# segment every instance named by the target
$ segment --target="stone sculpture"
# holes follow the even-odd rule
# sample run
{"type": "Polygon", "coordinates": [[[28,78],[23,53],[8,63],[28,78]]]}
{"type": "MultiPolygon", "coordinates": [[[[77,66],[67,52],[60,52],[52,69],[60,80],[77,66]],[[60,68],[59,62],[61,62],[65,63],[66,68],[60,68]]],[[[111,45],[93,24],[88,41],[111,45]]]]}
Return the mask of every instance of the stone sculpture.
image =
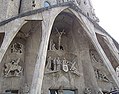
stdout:
{"type": "Polygon", "coordinates": [[[116,73],[119,78],[119,65],[116,69],[116,73]]]}
{"type": "Polygon", "coordinates": [[[17,42],[18,43],[14,43],[11,47],[11,53],[23,54],[21,53],[23,53],[23,45],[22,44],[17,42]]]}
{"type": "Polygon", "coordinates": [[[91,94],[92,93],[90,88],[85,88],[84,93],[85,94],[91,94]]]}
{"type": "Polygon", "coordinates": [[[95,70],[96,78],[102,81],[109,82],[110,82],[107,76],[104,74],[98,69],[95,70]]]}
{"type": "Polygon", "coordinates": [[[20,61],[20,58],[16,59],[18,60],[12,60],[11,62],[7,63],[5,63],[4,68],[4,76],[7,77],[16,76],[20,76],[23,71],[23,68],[19,65],[20,61]]]}
{"type": "Polygon", "coordinates": [[[62,68],[64,72],[68,72],[69,71],[68,64],[67,60],[64,58],[62,62],[62,68]]]}
{"type": "Polygon", "coordinates": [[[49,50],[56,50],[55,44],[52,39],[50,41],[49,50]]]}
{"type": "Polygon", "coordinates": [[[63,31],[59,32],[59,31],[56,27],[56,31],[57,31],[59,36],[58,41],[58,49],[59,51],[61,47],[63,49],[61,45],[61,38],[64,33],[65,35],[64,28],[63,31]]]}
{"type": "Polygon", "coordinates": [[[30,89],[27,83],[25,83],[23,90],[23,94],[29,94],[29,91],[30,89]]]}
{"type": "Polygon", "coordinates": [[[76,64],[76,61],[73,62],[72,60],[72,62],[67,60],[66,60],[65,56],[64,59],[60,59],[60,57],[52,58],[53,57],[48,57],[47,60],[47,64],[46,62],[47,66],[46,64],[46,70],[48,73],[53,72],[57,72],[61,70],[67,73],[68,72],[70,72],[78,76],[80,76],[80,74],[76,67],[75,68],[76,64]]]}

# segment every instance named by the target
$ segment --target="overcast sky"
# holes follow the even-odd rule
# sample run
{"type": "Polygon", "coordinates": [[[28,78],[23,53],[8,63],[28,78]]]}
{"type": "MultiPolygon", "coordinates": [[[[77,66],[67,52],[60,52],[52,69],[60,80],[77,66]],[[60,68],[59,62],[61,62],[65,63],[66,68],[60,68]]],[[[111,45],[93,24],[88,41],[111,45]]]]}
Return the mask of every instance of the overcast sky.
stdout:
{"type": "Polygon", "coordinates": [[[115,41],[116,39],[119,44],[119,0],[91,0],[94,8],[95,10],[95,12],[97,16],[100,20],[99,24],[115,39],[115,41]]]}

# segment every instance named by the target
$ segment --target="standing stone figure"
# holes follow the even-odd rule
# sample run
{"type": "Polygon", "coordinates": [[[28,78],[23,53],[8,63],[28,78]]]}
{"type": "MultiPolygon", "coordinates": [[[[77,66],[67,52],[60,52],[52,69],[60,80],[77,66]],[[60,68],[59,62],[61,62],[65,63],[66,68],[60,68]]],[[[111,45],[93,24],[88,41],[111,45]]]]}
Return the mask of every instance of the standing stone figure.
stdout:
{"type": "Polygon", "coordinates": [[[58,42],[58,50],[60,50],[61,44],[61,38],[64,33],[65,35],[64,28],[63,31],[59,32],[57,28],[56,27],[56,31],[57,31],[59,35],[58,42]]]}
{"type": "Polygon", "coordinates": [[[58,56],[56,60],[57,68],[56,67],[57,71],[61,70],[61,61],[58,56]]]}
{"type": "Polygon", "coordinates": [[[46,70],[49,71],[51,67],[51,59],[53,58],[49,57],[48,56],[47,61],[46,70]]]}
{"type": "Polygon", "coordinates": [[[67,60],[64,58],[62,62],[62,67],[64,72],[68,72],[69,70],[67,60]]]}
{"type": "Polygon", "coordinates": [[[49,50],[56,50],[55,44],[52,39],[50,41],[49,50]]]}

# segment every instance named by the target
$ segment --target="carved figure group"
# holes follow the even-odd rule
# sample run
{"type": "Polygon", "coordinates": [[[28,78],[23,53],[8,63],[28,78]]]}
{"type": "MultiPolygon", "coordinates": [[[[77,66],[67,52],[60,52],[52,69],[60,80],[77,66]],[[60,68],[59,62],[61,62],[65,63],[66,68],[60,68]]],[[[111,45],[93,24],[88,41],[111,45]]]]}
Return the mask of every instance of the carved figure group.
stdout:
{"type": "Polygon", "coordinates": [[[47,61],[46,70],[48,71],[50,71],[54,72],[52,71],[56,72],[61,70],[67,73],[68,72],[70,71],[72,73],[77,74],[75,75],[80,76],[80,74],[75,66],[76,62],[72,62],[65,59],[67,58],[60,59],[59,57],[54,58],[48,57],[47,61]]]}
{"type": "Polygon", "coordinates": [[[20,61],[20,58],[16,59],[18,60],[12,60],[11,62],[7,63],[5,63],[4,68],[4,75],[5,77],[14,76],[20,76],[23,70],[23,68],[19,65],[20,61]]]}
{"type": "Polygon", "coordinates": [[[60,32],[57,28],[55,28],[58,34],[58,44],[57,45],[58,47],[56,49],[56,45],[53,40],[54,39],[50,39],[49,48],[49,50],[55,50],[53,51],[58,50],[64,50],[62,45],[61,44],[61,39],[63,34],[65,34],[64,29],[62,29],[64,30],[60,32]]]}
{"type": "Polygon", "coordinates": [[[14,43],[11,47],[11,53],[23,54],[21,53],[23,53],[23,45],[22,44],[17,42],[18,43],[14,43]]]}

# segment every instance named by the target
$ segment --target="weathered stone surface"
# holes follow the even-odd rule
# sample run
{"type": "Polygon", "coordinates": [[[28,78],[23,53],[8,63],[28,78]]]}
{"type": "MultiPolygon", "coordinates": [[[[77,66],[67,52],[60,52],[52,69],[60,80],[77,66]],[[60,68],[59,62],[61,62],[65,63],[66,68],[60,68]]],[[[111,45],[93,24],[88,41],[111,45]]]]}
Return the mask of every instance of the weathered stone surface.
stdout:
{"type": "Polygon", "coordinates": [[[0,52],[0,93],[26,94],[102,94],[102,92],[109,92],[118,88],[119,88],[118,68],[119,64],[119,59],[118,50],[117,46],[111,37],[97,24],[98,18],[96,17],[92,6],[90,0],[51,0],[47,1],[41,0],[16,0],[4,1],[0,0],[0,8],[0,24],[0,47],[1,45],[0,52]],[[49,8],[44,4],[48,4],[49,8]],[[24,13],[20,15],[19,13],[24,13]]]}

